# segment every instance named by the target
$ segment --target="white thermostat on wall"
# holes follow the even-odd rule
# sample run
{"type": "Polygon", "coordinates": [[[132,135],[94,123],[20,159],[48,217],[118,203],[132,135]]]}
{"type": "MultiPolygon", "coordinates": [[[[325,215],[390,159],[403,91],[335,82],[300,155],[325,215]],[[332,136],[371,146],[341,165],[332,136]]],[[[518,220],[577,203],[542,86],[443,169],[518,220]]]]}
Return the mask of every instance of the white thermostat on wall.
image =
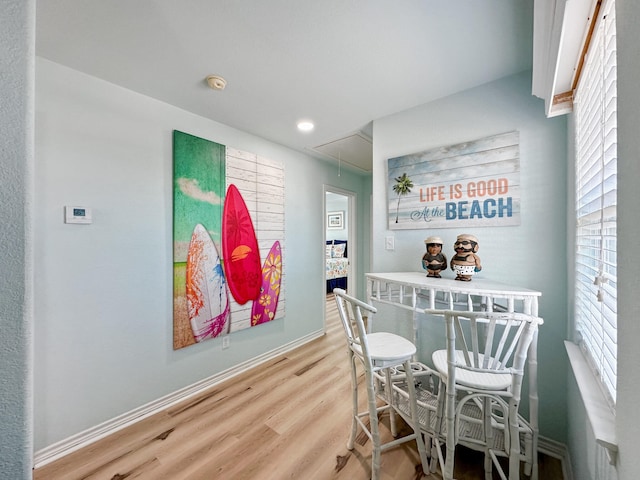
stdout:
{"type": "Polygon", "coordinates": [[[65,223],[70,224],[92,224],[92,215],[91,208],[87,207],[77,206],[65,206],[65,223]]]}

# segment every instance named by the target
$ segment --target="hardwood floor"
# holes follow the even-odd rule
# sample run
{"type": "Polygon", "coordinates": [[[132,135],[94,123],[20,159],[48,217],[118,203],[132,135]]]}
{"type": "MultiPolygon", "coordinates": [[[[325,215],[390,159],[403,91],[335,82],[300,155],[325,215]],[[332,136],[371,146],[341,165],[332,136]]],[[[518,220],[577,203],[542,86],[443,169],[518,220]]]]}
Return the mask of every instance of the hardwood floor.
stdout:
{"type": "MultiPolygon", "coordinates": [[[[327,479],[353,480],[370,478],[370,446],[367,437],[361,434],[353,451],[346,450],[346,442],[349,434],[351,406],[350,381],[344,336],[332,298],[327,304],[328,330],[325,336],[216,386],[203,393],[34,471],[34,480],[86,480],[230,479],[236,480],[327,479]]],[[[382,454],[381,479],[442,479],[438,473],[422,477],[418,471],[419,458],[414,444],[411,442],[382,454]]],[[[456,479],[461,480],[482,480],[482,454],[461,449],[456,456],[456,479]]],[[[541,455],[540,480],[563,480],[560,461],[541,455]]],[[[382,419],[384,438],[390,438],[387,414],[382,419]]]]}

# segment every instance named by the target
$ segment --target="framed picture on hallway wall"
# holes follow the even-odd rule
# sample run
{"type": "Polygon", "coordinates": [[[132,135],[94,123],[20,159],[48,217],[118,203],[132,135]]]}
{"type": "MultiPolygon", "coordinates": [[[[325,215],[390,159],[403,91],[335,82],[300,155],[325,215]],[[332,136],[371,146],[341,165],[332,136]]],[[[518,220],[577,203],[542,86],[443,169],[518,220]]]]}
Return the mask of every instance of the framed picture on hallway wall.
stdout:
{"type": "Polygon", "coordinates": [[[327,222],[326,229],[344,229],[344,211],[336,211],[334,212],[327,212],[327,222]]]}

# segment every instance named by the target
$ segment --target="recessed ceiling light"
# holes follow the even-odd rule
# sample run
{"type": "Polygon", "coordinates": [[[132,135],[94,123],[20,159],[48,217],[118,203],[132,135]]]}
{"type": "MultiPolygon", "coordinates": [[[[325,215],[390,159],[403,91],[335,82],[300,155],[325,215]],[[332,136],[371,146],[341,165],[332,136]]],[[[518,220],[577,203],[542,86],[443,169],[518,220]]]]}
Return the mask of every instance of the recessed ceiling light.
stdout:
{"type": "Polygon", "coordinates": [[[309,132],[313,130],[314,128],[314,124],[310,121],[300,121],[297,125],[297,127],[300,131],[305,132],[309,132]]]}
{"type": "Polygon", "coordinates": [[[215,90],[223,90],[226,86],[227,82],[226,81],[223,77],[216,75],[210,75],[206,77],[207,84],[208,82],[209,87],[215,90]]]}

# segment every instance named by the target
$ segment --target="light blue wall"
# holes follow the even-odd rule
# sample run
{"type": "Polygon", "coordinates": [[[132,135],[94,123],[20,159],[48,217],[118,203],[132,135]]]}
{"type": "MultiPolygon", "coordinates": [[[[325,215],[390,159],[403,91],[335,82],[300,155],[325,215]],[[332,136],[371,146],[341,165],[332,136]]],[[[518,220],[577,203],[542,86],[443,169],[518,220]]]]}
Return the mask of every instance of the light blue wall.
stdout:
{"type": "Polygon", "coordinates": [[[35,24],[35,0],[9,0],[3,2],[0,18],[0,36],[2,40],[0,51],[0,268],[0,480],[30,479],[32,463],[32,332],[33,328],[31,283],[32,279],[31,237],[32,203],[31,173],[33,168],[33,111],[35,24]]]}
{"type": "Polygon", "coordinates": [[[36,84],[35,249],[35,449],[42,448],[255,357],[323,329],[324,293],[324,251],[321,247],[324,228],[324,183],[358,193],[359,207],[368,211],[370,177],[358,175],[327,163],[42,59],[38,59],[36,84]],[[172,350],[172,133],[175,129],[285,163],[285,319],[231,334],[230,348],[223,351],[219,338],[176,351],[172,350]],[[93,208],[93,225],[63,224],[63,205],[81,205],[93,208]]]}
{"type": "Polygon", "coordinates": [[[440,235],[445,243],[443,250],[450,257],[453,252],[453,243],[458,233],[470,233],[478,236],[483,267],[482,275],[486,278],[541,291],[540,314],[546,321],[540,332],[539,355],[540,428],[543,435],[561,442],[566,441],[566,357],[562,343],[566,333],[567,310],[566,231],[566,118],[546,119],[542,101],[531,96],[531,72],[519,74],[412,109],[374,122],[373,227],[373,271],[421,271],[420,259],[425,250],[423,239],[428,235],[440,235]],[[386,222],[387,200],[386,162],[389,158],[433,148],[481,138],[513,130],[520,131],[521,225],[513,227],[424,230],[388,230],[386,222]],[[395,236],[395,251],[384,250],[384,238],[388,235],[395,236]]]}

